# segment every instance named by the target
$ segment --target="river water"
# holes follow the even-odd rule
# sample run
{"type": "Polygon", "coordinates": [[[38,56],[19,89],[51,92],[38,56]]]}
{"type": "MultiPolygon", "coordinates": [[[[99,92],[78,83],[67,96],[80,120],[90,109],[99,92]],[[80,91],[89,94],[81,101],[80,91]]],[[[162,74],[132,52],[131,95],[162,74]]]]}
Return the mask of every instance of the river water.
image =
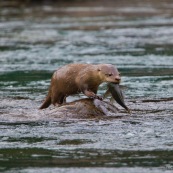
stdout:
{"type": "MultiPolygon", "coordinates": [[[[152,172],[172,172],[173,168],[173,97],[172,93],[173,83],[173,5],[172,0],[147,2],[133,0],[125,1],[111,1],[107,2],[101,1],[96,2],[84,1],[52,4],[47,2],[38,4],[20,5],[16,2],[6,1],[1,2],[0,19],[0,132],[0,172],[27,172],[32,173],[43,172],[67,172],[74,173],[92,172],[96,173],[113,172],[122,173],[137,172],[145,173],[152,172]],[[59,67],[69,63],[110,63],[116,65],[121,73],[123,89],[126,103],[133,113],[129,116],[120,106],[120,114],[101,118],[71,119],[57,118],[38,110],[47,93],[52,73],[59,67]]],[[[104,84],[99,88],[99,94],[103,94],[106,89],[104,84]]],[[[82,96],[76,96],[68,98],[69,102],[82,96]]]]}

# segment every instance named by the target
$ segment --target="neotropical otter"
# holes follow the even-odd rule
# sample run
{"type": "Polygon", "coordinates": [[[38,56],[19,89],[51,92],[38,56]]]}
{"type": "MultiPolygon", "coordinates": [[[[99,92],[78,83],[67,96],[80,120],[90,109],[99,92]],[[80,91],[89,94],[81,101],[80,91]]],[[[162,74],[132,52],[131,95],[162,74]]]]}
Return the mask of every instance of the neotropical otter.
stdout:
{"type": "Polygon", "coordinates": [[[93,98],[101,99],[102,98],[96,95],[98,88],[99,85],[104,82],[108,82],[119,83],[121,79],[118,71],[117,68],[110,64],[100,64],[96,65],[88,64],[70,64],[60,68],[56,71],[54,73],[51,80],[51,83],[48,94],[44,102],[40,108],[41,109],[47,108],[52,102],[53,106],[57,104],[60,105],[66,102],[66,97],[70,95],[75,94],[82,92],[87,96],[93,98]]]}

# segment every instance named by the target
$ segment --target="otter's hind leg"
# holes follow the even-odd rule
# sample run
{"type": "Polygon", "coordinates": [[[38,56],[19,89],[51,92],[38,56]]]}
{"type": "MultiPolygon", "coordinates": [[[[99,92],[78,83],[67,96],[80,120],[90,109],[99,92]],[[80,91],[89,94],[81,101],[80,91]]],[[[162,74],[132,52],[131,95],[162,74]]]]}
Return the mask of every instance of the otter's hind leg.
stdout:
{"type": "Polygon", "coordinates": [[[58,94],[60,95],[56,95],[53,99],[52,97],[52,104],[55,106],[59,106],[63,104],[64,103],[66,103],[66,96],[65,96],[61,94],[58,94]]]}
{"type": "Polygon", "coordinates": [[[66,97],[68,96],[64,96],[63,100],[63,104],[67,103],[66,102],[66,97]]]}

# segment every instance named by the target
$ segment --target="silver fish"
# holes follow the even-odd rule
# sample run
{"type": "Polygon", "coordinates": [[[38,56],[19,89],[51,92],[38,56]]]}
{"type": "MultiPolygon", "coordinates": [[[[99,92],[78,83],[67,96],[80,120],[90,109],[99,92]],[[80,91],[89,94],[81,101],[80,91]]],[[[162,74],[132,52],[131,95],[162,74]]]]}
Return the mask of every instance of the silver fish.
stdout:
{"type": "Polygon", "coordinates": [[[108,86],[108,89],[105,94],[105,97],[110,93],[117,103],[127,110],[127,111],[130,115],[130,110],[126,105],[124,101],[123,93],[122,92],[120,88],[119,84],[112,83],[108,83],[107,88],[108,86]]]}

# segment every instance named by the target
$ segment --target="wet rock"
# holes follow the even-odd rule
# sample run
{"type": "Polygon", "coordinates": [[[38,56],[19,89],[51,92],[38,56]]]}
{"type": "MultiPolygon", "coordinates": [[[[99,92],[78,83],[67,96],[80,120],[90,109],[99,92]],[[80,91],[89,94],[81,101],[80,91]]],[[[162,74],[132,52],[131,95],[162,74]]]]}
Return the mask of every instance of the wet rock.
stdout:
{"type": "Polygon", "coordinates": [[[87,99],[82,99],[68,103],[65,104],[59,107],[54,107],[53,109],[49,109],[43,110],[41,111],[48,115],[47,116],[54,118],[92,118],[104,116],[108,116],[114,114],[115,116],[117,112],[118,114],[118,111],[116,107],[110,103],[106,101],[102,101],[97,99],[85,98],[87,99]]]}

